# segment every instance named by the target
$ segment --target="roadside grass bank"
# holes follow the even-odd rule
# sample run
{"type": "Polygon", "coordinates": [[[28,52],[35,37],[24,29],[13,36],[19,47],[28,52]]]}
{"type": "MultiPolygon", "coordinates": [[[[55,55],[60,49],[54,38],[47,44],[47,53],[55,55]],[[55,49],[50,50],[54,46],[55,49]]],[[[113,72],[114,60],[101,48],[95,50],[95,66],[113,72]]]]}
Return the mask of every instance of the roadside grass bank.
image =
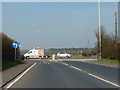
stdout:
{"type": "Polygon", "coordinates": [[[102,59],[98,59],[98,61],[104,62],[115,63],[120,64],[120,60],[112,59],[100,58],[102,59]]]}
{"type": "Polygon", "coordinates": [[[6,70],[7,69],[15,66],[21,64],[23,64],[22,60],[18,60],[14,61],[10,61],[2,62],[2,71],[6,70]]]}

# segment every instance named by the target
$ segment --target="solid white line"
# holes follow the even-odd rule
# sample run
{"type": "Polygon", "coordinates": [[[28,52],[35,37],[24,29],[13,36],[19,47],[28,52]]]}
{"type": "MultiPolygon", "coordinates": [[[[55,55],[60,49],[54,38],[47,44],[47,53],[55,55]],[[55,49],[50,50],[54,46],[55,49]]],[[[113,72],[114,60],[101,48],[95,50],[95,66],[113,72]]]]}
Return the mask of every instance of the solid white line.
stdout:
{"type": "Polygon", "coordinates": [[[22,75],[25,75],[32,67],[36,65],[36,63],[35,63],[26,70],[16,79],[5,88],[9,88],[15,83],[22,77],[24,76],[22,75]]]}
{"type": "MultiPolygon", "coordinates": [[[[75,70],[81,71],[88,74],[89,75],[100,80],[110,84],[116,86],[116,87],[120,87],[120,86],[112,82],[105,79],[104,79],[92,74],[82,70],[82,69],[72,66],[68,64],[66,65],[70,66],[72,68],[77,69],[75,70]]],[[[65,64],[67,63],[63,63],[65,64]]]]}
{"type": "Polygon", "coordinates": [[[90,73],[87,74],[98,79],[108,83],[117,87],[120,87],[120,86],[112,82],[99,77],[90,73]]]}

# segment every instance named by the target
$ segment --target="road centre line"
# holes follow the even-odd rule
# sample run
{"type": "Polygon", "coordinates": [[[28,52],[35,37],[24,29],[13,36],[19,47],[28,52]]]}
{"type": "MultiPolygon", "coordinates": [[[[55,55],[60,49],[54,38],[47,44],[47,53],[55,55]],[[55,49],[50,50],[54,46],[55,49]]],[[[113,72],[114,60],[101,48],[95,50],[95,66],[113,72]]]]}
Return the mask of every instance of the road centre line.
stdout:
{"type": "Polygon", "coordinates": [[[69,64],[63,63],[64,65],[68,65],[69,64]]]}
{"type": "Polygon", "coordinates": [[[82,69],[76,67],[68,64],[66,63],[62,63],[65,65],[70,66],[70,67],[82,72],[87,73],[85,74],[89,74],[88,75],[100,80],[110,84],[117,87],[120,87],[120,86],[108,80],[107,80],[95,75],[82,70],[82,69]]]}
{"type": "Polygon", "coordinates": [[[81,71],[83,70],[76,67],[72,66],[70,66],[70,67],[80,71],[81,71]]]}
{"type": "Polygon", "coordinates": [[[36,63],[35,63],[26,70],[18,77],[5,88],[9,88],[14,84],[27,73],[30,69],[36,65],[36,63]]]}

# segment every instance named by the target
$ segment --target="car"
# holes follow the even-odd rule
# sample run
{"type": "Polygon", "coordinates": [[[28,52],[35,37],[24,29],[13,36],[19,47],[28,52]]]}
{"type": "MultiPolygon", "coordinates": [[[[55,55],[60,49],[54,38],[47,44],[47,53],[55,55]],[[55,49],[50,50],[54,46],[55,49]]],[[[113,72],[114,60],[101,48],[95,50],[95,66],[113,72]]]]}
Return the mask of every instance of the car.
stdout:
{"type": "Polygon", "coordinates": [[[18,58],[18,60],[24,60],[25,56],[24,58],[24,55],[20,55],[18,58]]]}
{"type": "Polygon", "coordinates": [[[65,52],[58,52],[57,55],[57,57],[61,58],[65,57],[66,58],[70,58],[71,56],[71,55],[65,52]]]}
{"type": "Polygon", "coordinates": [[[49,55],[44,54],[44,58],[49,58],[51,56],[49,55]]]}

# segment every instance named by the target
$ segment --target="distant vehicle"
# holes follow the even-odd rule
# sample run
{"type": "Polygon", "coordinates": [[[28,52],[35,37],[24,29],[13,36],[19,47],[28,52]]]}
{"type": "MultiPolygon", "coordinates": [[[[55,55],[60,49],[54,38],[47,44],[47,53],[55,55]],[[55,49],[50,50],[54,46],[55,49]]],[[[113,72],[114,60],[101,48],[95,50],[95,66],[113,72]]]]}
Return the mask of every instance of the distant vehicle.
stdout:
{"type": "Polygon", "coordinates": [[[51,56],[44,54],[44,50],[37,50],[39,49],[35,50],[37,49],[31,49],[33,50],[29,50],[25,55],[24,53],[24,57],[27,59],[32,58],[49,58],[51,56]]]}
{"type": "Polygon", "coordinates": [[[44,54],[44,58],[49,58],[51,56],[49,55],[44,54]]]}
{"type": "Polygon", "coordinates": [[[71,55],[65,52],[59,52],[58,54],[57,52],[57,57],[61,58],[65,57],[66,58],[70,58],[71,56],[71,55]]]}
{"type": "Polygon", "coordinates": [[[18,60],[24,60],[25,56],[24,58],[24,55],[20,55],[18,58],[18,60]]]}

